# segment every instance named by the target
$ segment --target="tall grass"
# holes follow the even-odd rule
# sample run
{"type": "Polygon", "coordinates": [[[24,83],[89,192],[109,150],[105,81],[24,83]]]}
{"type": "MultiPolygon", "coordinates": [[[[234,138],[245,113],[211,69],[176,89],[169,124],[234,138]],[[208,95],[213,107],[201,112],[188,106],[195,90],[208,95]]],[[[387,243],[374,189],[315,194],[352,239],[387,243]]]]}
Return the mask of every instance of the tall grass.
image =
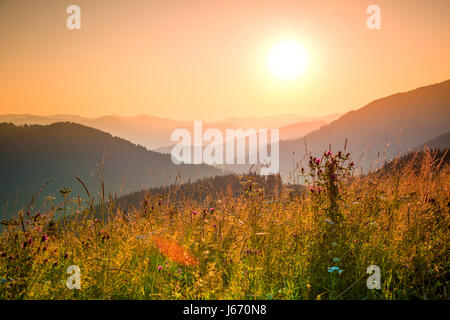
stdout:
{"type": "Polygon", "coordinates": [[[450,204],[449,185],[450,167],[428,152],[417,161],[413,156],[405,163],[391,165],[389,170],[379,170],[364,176],[355,176],[349,155],[325,153],[321,159],[312,158],[303,173],[309,179],[307,192],[294,194],[286,187],[279,193],[268,198],[263,189],[251,175],[242,177],[241,191],[237,196],[231,192],[218,198],[206,196],[200,201],[185,197],[148,196],[138,208],[125,212],[116,207],[113,199],[102,205],[102,211],[109,219],[98,219],[91,198],[64,203],[65,219],[54,220],[56,209],[39,213],[21,212],[17,220],[8,223],[7,229],[1,234],[0,255],[0,299],[448,299],[450,238],[449,209],[450,204]],[[81,272],[81,290],[66,288],[67,269],[71,265],[79,265],[81,272]],[[381,270],[381,289],[367,289],[367,268],[376,264],[381,270]]]}

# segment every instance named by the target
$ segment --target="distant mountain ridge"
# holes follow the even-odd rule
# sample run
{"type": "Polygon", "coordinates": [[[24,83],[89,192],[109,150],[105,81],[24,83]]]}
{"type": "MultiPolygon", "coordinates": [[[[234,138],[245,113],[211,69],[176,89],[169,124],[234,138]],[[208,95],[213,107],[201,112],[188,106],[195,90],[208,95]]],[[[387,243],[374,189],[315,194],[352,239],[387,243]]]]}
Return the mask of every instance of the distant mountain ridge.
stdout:
{"type": "MultiPolygon", "coordinates": [[[[163,147],[169,146],[175,143],[170,140],[173,130],[179,128],[186,128],[193,133],[193,121],[182,121],[148,115],[141,115],[130,117],[126,117],[111,115],[107,115],[96,118],[90,118],[73,115],[62,115],[40,116],[29,114],[20,115],[9,114],[5,115],[0,115],[0,122],[10,122],[17,125],[30,124],[35,124],[46,125],[58,122],[72,122],[95,128],[109,133],[153,150],[163,147]]],[[[321,117],[308,117],[297,115],[285,115],[270,117],[238,118],[231,118],[220,121],[203,121],[203,129],[214,128],[221,130],[240,128],[246,129],[251,127],[256,129],[261,128],[265,128],[270,129],[292,124],[299,122],[298,119],[304,119],[300,122],[313,122],[325,121],[327,124],[330,120],[339,116],[338,114],[321,117]]],[[[301,128],[296,136],[294,131],[289,136],[301,137],[305,133],[301,128]]]]}
{"type": "Polygon", "coordinates": [[[264,128],[268,129],[284,127],[297,123],[316,122],[322,121],[326,123],[329,123],[339,118],[343,114],[339,113],[333,113],[333,114],[322,116],[306,116],[295,114],[284,114],[275,116],[257,117],[251,117],[243,118],[231,117],[223,119],[221,122],[230,123],[237,127],[245,129],[250,128],[264,128]]]}
{"type": "Polygon", "coordinates": [[[96,129],[73,123],[57,123],[45,126],[37,125],[19,127],[12,124],[1,123],[0,128],[0,149],[2,153],[0,160],[0,210],[6,206],[10,209],[19,208],[31,200],[30,194],[37,192],[46,181],[54,180],[42,191],[41,198],[46,195],[61,197],[59,192],[64,186],[74,191],[72,195],[85,196],[85,191],[75,177],[79,176],[91,192],[98,199],[103,180],[106,194],[111,193],[124,194],[147,188],[168,185],[174,183],[176,179],[180,181],[185,181],[223,174],[220,170],[207,165],[176,165],[172,163],[170,156],[151,151],[122,139],[96,129]]]}
{"type": "Polygon", "coordinates": [[[399,154],[409,151],[416,146],[450,130],[450,79],[442,82],[422,87],[406,92],[394,94],[374,101],[357,110],[348,112],[338,119],[299,139],[288,141],[280,141],[280,170],[285,174],[292,171],[292,163],[304,159],[306,145],[309,152],[319,157],[331,145],[332,151],[342,150],[346,139],[348,139],[347,149],[352,155],[353,159],[357,160],[362,156],[360,164],[364,169],[368,169],[377,159],[384,157],[388,160],[399,154]]]}
{"type": "Polygon", "coordinates": [[[426,147],[430,149],[440,149],[442,150],[450,148],[450,131],[429,140],[423,144],[413,149],[420,151],[423,151],[426,147]]]}

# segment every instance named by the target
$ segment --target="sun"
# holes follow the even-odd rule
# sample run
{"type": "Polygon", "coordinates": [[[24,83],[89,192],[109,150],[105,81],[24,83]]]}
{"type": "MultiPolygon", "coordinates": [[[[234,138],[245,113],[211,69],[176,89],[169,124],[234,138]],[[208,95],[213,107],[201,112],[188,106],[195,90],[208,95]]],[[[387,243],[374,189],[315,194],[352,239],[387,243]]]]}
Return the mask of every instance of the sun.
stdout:
{"type": "Polygon", "coordinates": [[[268,57],[268,64],[270,69],[273,74],[279,78],[284,79],[295,79],[304,71],[306,67],[308,62],[308,58],[305,50],[298,42],[290,40],[291,41],[285,41],[278,44],[269,52],[268,57]]]}

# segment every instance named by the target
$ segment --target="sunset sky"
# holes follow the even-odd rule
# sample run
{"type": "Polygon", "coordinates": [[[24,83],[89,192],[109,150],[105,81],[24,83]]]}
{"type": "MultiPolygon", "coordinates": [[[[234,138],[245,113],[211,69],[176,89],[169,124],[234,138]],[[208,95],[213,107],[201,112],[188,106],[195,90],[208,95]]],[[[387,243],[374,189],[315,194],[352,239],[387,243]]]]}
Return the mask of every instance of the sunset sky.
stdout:
{"type": "Polygon", "coordinates": [[[133,1],[119,0],[98,1],[88,0],[0,0],[0,113],[63,114],[76,114],[86,116],[147,114],[172,118],[213,120],[234,116],[264,116],[290,113],[317,116],[360,108],[372,100],[394,93],[450,79],[450,0],[353,0],[304,1],[184,0],[133,1]],[[288,41],[299,44],[305,55],[304,65],[295,77],[282,78],[271,70],[268,56],[281,43],[288,41]],[[73,3],[81,7],[81,30],[67,30],[66,25],[66,8],[73,3]],[[373,3],[381,8],[381,30],[368,30],[366,8],[373,3]]]}

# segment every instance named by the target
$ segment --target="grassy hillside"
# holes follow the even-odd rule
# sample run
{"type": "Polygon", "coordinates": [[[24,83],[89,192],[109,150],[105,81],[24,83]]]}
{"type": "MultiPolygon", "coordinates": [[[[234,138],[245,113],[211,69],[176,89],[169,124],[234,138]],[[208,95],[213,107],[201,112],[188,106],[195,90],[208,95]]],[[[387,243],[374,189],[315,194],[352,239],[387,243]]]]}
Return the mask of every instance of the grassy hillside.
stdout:
{"type": "Polygon", "coordinates": [[[52,219],[57,208],[43,212],[24,212],[14,221],[8,222],[8,228],[0,237],[0,299],[287,299],[449,299],[450,201],[450,165],[428,152],[420,158],[420,169],[416,170],[417,162],[403,164],[401,169],[374,172],[367,176],[354,176],[354,162],[344,153],[331,154],[327,152],[320,158],[309,158],[309,165],[301,171],[308,181],[308,189],[293,198],[291,192],[283,188],[280,193],[269,196],[264,193],[255,176],[242,177],[240,191],[236,194],[211,195],[197,200],[186,197],[172,198],[149,194],[139,207],[126,213],[118,209],[113,200],[102,207],[110,219],[106,222],[93,218],[97,215],[84,198],[63,208],[72,215],[55,223],[52,219]],[[81,286],[79,290],[66,289],[67,267],[78,265],[81,272],[81,286]],[[380,289],[368,289],[366,282],[369,276],[367,268],[376,264],[380,269],[380,289]]]}
{"type": "Polygon", "coordinates": [[[58,123],[46,126],[34,125],[21,127],[5,123],[0,125],[0,150],[2,150],[0,158],[0,204],[3,214],[7,215],[14,208],[19,209],[31,202],[31,194],[35,194],[46,182],[51,181],[40,193],[36,205],[40,205],[46,196],[58,197],[55,202],[62,201],[61,190],[65,187],[71,190],[70,197],[85,196],[84,188],[74,176],[79,176],[93,197],[100,198],[104,193],[108,198],[108,193],[121,195],[146,188],[171,184],[178,180],[185,181],[222,174],[221,170],[205,165],[174,165],[169,155],[160,154],[98,130],[73,123],[58,123]]]}
{"type": "Polygon", "coordinates": [[[215,203],[215,199],[220,199],[226,196],[230,196],[237,197],[242,191],[243,180],[252,179],[259,187],[266,196],[272,197],[281,193],[282,183],[281,179],[279,175],[263,176],[252,173],[244,175],[240,176],[233,174],[205,178],[194,182],[189,182],[182,184],[178,184],[134,192],[130,194],[118,198],[116,202],[121,209],[128,209],[134,207],[139,207],[147,197],[160,197],[170,201],[181,201],[185,199],[200,201],[209,201],[213,206],[215,203]]]}

